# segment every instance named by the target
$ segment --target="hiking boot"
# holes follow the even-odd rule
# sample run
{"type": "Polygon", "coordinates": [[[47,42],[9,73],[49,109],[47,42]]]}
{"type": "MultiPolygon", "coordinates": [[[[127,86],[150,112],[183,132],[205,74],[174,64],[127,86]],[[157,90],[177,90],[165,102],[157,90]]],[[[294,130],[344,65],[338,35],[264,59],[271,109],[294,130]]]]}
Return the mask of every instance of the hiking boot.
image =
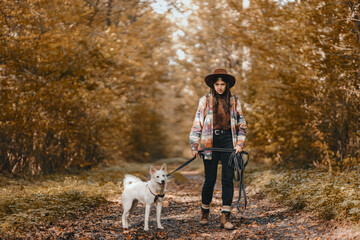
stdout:
{"type": "Polygon", "coordinates": [[[230,230],[234,229],[234,225],[231,223],[230,218],[230,212],[227,212],[223,211],[222,213],[221,211],[220,223],[221,223],[220,227],[225,229],[230,230]]]}
{"type": "Polygon", "coordinates": [[[205,209],[201,208],[201,218],[199,222],[202,225],[206,225],[208,224],[209,214],[209,209],[205,209]]]}

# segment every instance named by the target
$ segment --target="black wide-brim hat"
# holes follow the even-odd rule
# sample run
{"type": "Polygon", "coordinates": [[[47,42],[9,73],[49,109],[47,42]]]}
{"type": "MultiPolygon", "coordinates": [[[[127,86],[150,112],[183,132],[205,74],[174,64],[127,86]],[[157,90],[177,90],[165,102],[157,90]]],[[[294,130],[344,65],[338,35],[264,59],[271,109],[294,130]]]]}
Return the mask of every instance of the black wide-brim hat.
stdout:
{"type": "Polygon", "coordinates": [[[230,88],[234,86],[236,81],[235,77],[227,73],[228,72],[224,69],[218,68],[220,69],[215,69],[212,74],[206,76],[205,79],[206,84],[211,88],[213,88],[213,84],[216,82],[219,77],[221,77],[223,80],[224,81],[229,83],[229,88],[230,88]]]}

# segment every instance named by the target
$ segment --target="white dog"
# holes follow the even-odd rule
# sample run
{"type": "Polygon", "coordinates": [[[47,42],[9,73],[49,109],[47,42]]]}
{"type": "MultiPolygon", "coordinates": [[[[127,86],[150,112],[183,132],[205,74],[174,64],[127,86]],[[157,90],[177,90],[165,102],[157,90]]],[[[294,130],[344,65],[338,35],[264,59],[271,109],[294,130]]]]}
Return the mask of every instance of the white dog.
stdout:
{"type": "Polygon", "coordinates": [[[124,188],[122,195],[123,212],[122,219],[123,228],[128,228],[128,218],[130,213],[134,210],[136,206],[139,201],[145,204],[145,211],[144,230],[149,230],[148,224],[151,204],[156,203],[157,228],[163,229],[163,226],[161,225],[160,218],[162,206],[163,197],[164,197],[167,184],[167,171],[166,164],[163,164],[160,170],[158,170],[152,166],[150,166],[150,170],[151,178],[148,182],[144,182],[140,179],[134,176],[130,175],[126,175],[123,182],[124,188]]]}

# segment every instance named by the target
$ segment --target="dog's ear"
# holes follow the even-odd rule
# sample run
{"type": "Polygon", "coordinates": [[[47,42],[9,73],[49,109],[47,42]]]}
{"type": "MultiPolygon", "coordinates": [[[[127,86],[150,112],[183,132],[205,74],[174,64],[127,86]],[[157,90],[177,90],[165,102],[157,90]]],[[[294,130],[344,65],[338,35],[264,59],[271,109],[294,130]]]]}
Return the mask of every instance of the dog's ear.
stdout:
{"type": "Polygon", "coordinates": [[[153,176],[157,170],[156,169],[155,167],[151,166],[150,167],[150,172],[151,176],[153,176]]]}
{"type": "Polygon", "coordinates": [[[161,168],[162,171],[167,172],[167,168],[165,163],[164,163],[161,168]]]}

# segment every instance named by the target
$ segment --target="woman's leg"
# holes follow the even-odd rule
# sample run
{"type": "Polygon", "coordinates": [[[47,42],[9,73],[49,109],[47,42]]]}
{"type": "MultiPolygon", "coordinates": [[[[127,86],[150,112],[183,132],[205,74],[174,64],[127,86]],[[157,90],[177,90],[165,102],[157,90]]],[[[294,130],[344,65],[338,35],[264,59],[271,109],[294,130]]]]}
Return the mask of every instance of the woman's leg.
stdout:
{"type": "Polygon", "coordinates": [[[204,164],[205,172],[205,179],[202,190],[202,204],[207,205],[211,204],[212,199],[214,186],[216,181],[217,172],[218,160],[214,158],[214,155],[212,160],[203,160],[204,164]]]}
{"type": "Polygon", "coordinates": [[[233,168],[228,165],[228,161],[230,157],[231,153],[227,154],[222,154],[222,196],[223,206],[231,206],[232,204],[233,197],[234,191],[233,177],[234,175],[233,168]]]}
{"type": "MultiPolygon", "coordinates": [[[[233,177],[234,175],[233,168],[228,165],[228,162],[231,155],[231,153],[222,153],[221,155],[222,167],[222,194],[223,206],[230,206],[231,208],[233,198],[234,190],[233,177]]],[[[233,145],[232,141],[231,134],[227,134],[229,135],[224,135],[223,143],[222,147],[224,148],[228,148],[232,149],[233,145]]]]}
{"type": "MultiPolygon", "coordinates": [[[[204,164],[205,174],[205,179],[202,190],[202,201],[204,207],[204,205],[208,205],[211,203],[212,199],[214,186],[216,182],[217,174],[218,162],[221,156],[221,154],[217,152],[212,152],[212,159],[210,160],[203,160],[204,164]]],[[[213,135],[213,147],[220,147],[222,140],[221,142],[220,136],[213,135]]]]}
{"type": "MultiPolygon", "coordinates": [[[[222,195],[223,205],[222,205],[220,221],[220,226],[224,228],[229,230],[234,229],[234,225],[231,223],[230,216],[232,202],[234,190],[233,181],[233,168],[228,165],[228,163],[231,153],[222,153],[221,157],[222,165],[222,195]]],[[[224,135],[223,144],[222,148],[233,148],[232,137],[231,139],[231,134],[226,134],[228,135],[224,135]]]]}

